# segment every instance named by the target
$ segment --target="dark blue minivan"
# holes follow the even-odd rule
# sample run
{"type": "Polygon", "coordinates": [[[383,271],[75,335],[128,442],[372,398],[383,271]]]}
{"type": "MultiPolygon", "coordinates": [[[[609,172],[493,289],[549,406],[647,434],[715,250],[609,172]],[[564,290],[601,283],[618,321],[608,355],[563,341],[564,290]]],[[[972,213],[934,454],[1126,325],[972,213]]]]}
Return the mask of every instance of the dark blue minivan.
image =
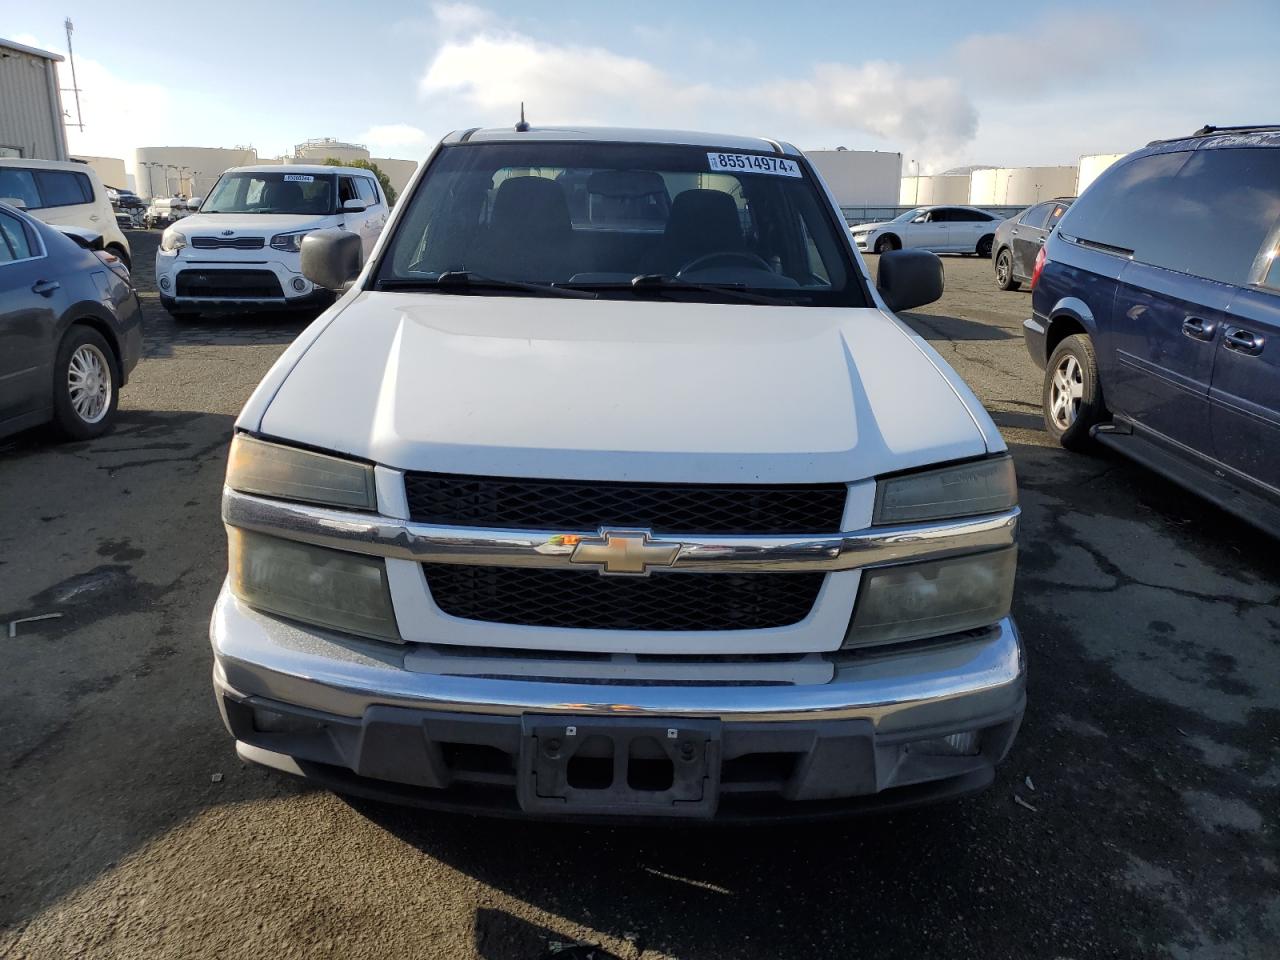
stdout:
{"type": "Polygon", "coordinates": [[[1023,324],[1028,351],[1045,373],[1042,400],[1047,431],[1069,449],[1082,450],[1097,442],[1123,453],[1280,536],[1280,125],[1203,129],[1186,138],[1155,142],[1125,157],[1102,174],[1069,209],[1040,252],[1033,277],[1033,317],[1023,324]]]}

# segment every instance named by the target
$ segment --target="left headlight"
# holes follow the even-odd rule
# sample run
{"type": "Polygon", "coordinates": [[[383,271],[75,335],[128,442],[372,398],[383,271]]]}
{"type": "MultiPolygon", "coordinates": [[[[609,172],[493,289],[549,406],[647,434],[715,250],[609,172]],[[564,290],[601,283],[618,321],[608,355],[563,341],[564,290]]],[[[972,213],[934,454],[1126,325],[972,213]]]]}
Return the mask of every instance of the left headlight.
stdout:
{"type": "Polygon", "coordinates": [[[344,552],[228,527],[229,581],[232,593],[251,607],[320,626],[384,640],[400,641],[383,559],[344,552]]]}
{"type": "Polygon", "coordinates": [[[1016,546],[993,552],[863,571],[853,617],[842,645],[843,649],[941,636],[992,625],[1009,615],[1016,569],[1016,546]]]}
{"type": "Polygon", "coordinates": [[[307,450],[263,441],[240,433],[233,439],[227,467],[226,485],[234,490],[271,497],[363,510],[375,510],[377,506],[373,466],[307,450]]]}
{"type": "Polygon", "coordinates": [[[269,244],[271,248],[284,252],[295,253],[300,252],[300,246],[302,239],[312,230],[306,230],[290,233],[278,234],[272,237],[269,244]]]}
{"type": "Polygon", "coordinates": [[[916,522],[1003,512],[1013,508],[1017,503],[1016,478],[1012,458],[1007,455],[883,479],[878,482],[873,520],[876,525],[916,522]]]}
{"type": "Polygon", "coordinates": [[[160,249],[165,252],[175,252],[186,247],[187,243],[186,235],[170,227],[163,232],[160,244],[160,249]]]}

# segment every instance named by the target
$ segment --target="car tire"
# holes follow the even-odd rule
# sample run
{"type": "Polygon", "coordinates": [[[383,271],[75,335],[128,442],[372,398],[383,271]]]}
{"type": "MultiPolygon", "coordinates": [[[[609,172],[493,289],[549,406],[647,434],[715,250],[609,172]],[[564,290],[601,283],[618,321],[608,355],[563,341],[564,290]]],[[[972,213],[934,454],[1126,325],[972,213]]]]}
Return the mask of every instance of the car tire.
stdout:
{"type": "Polygon", "coordinates": [[[1090,338],[1083,334],[1074,334],[1063,339],[1053,351],[1046,366],[1042,394],[1042,408],[1047,432],[1066,449],[1082,452],[1092,449],[1094,443],[1089,431],[1109,416],[1104,400],[1094,347],[1090,338]]]}
{"type": "Polygon", "coordinates": [[[878,238],[874,246],[874,253],[881,254],[895,250],[900,249],[900,244],[893,236],[883,236],[878,238]]]}
{"type": "Polygon", "coordinates": [[[114,244],[107,247],[106,251],[120,260],[124,265],[126,269],[131,271],[131,261],[128,253],[119,245],[114,244]]]}
{"type": "Polygon", "coordinates": [[[994,239],[994,235],[986,235],[978,241],[975,252],[978,257],[985,259],[989,259],[992,254],[992,250],[994,239]]]}
{"type": "Polygon", "coordinates": [[[1014,278],[1012,256],[1010,248],[1002,248],[995,258],[994,266],[996,285],[1002,291],[1017,291],[1022,284],[1014,278]]]}
{"type": "Polygon", "coordinates": [[[70,440],[86,440],[100,436],[110,428],[117,409],[120,377],[118,360],[113,349],[101,334],[89,327],[77,324],[69,329],[58,349],[54,370],[54,423],[60,433],[70,440]]]}

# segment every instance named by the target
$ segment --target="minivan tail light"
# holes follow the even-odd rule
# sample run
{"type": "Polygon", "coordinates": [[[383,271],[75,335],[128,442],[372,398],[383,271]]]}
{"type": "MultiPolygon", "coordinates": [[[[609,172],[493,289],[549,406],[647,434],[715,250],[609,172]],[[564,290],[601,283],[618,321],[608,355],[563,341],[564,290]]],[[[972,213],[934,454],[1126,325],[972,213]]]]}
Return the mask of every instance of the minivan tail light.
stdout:
{"type": "Polygon", "coordinates": [[[1044,246],[1040,246],[1034,264],[1030,285],[1030,289],[1034,290],[1041,276],[1046,260],[1046,254],[1044,246]]]}

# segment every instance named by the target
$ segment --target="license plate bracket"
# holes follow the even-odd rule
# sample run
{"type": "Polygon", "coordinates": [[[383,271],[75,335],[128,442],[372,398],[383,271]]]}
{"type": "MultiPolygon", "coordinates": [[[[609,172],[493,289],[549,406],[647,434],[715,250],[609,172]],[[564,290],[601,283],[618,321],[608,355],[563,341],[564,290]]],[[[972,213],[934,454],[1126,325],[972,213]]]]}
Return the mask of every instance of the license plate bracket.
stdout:
{"type": "Polygon", "coordinates": [[[517,794],[522,809],[532,813],[573,815],[711,817],[718,804],[721,762],[719,721],[703,719],[597,718],[527,715],[523,718],[517,794]]]}

